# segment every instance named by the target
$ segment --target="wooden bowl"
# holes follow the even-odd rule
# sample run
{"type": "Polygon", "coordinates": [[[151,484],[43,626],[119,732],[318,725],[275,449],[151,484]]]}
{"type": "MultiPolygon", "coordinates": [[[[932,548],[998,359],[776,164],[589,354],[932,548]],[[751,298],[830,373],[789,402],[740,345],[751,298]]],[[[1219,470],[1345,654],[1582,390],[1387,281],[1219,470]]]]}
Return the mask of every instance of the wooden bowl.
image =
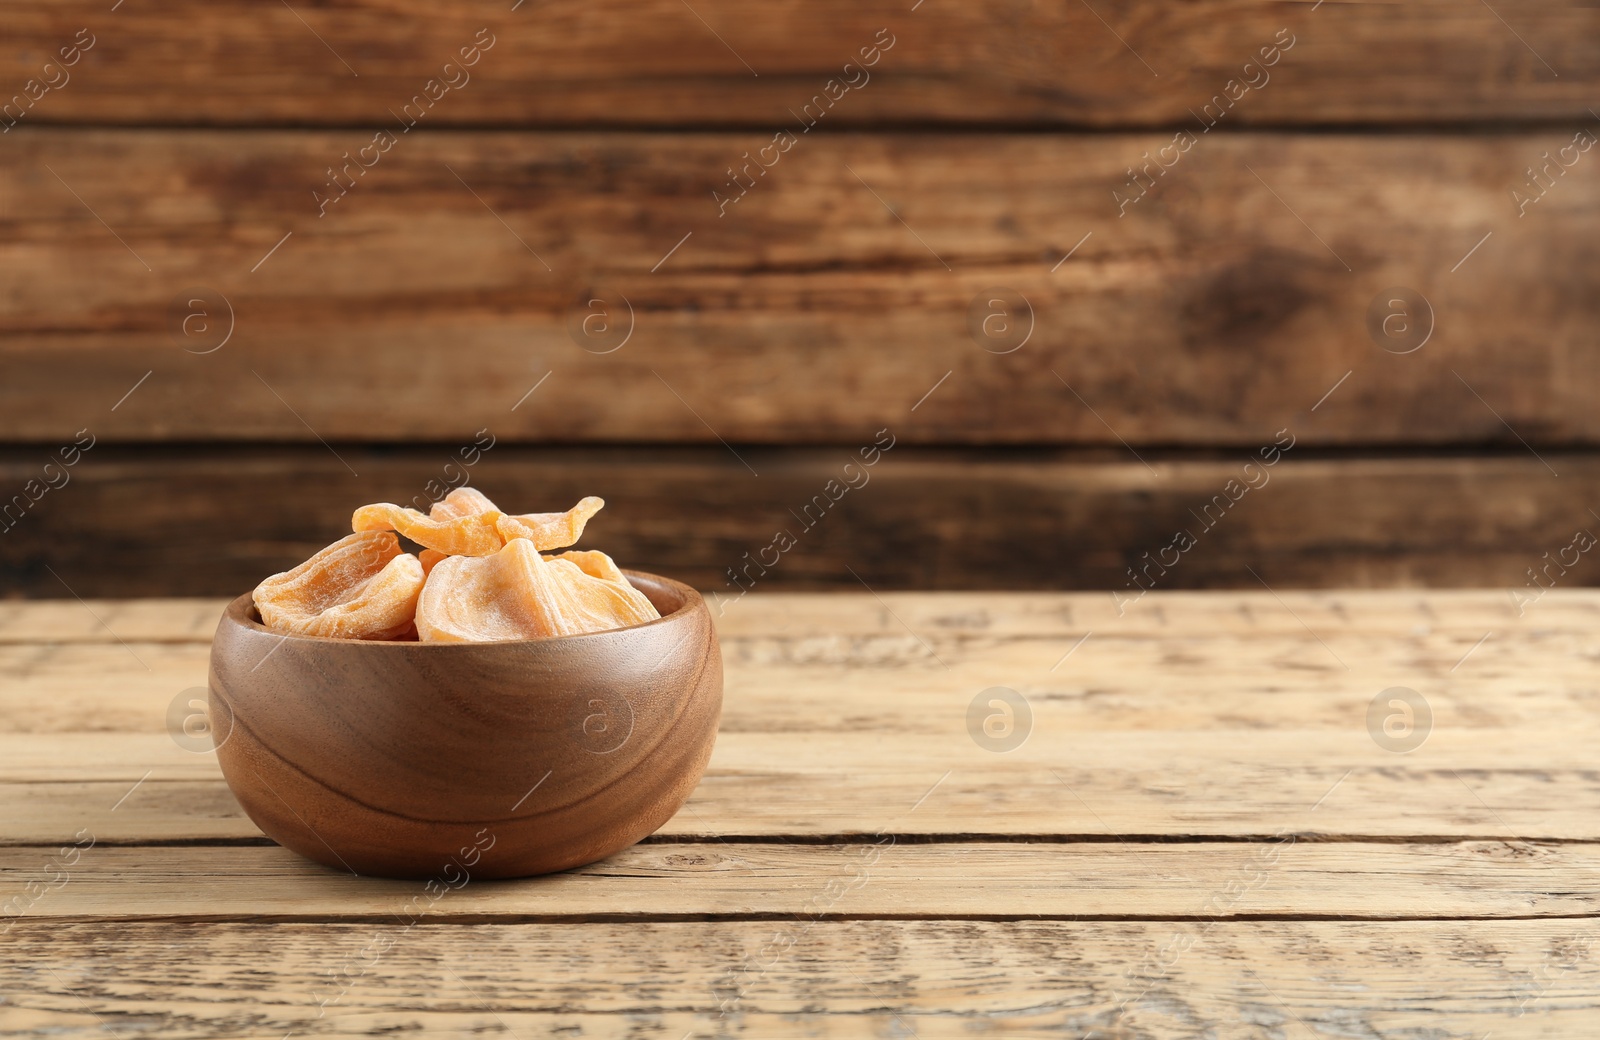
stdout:
{"type": "Polygon", "coordinates": [[[654,832],[676,813],[700,780],[712,750],[721,710],[722,664],[716,633],[702,597],[686,584],[629,571],[628,578],[660,611],[662,618],[626,628],[584,635],[483,643],[376,642],[288,635],[263,627],[249,593],[232,602],[219,623],[211,656],[210,701],[218,758],[228,785],[251,819],[274,841],[317,862],[362,874],[446,879],[525,876],[561,870],[603,859],[654,832]]]}

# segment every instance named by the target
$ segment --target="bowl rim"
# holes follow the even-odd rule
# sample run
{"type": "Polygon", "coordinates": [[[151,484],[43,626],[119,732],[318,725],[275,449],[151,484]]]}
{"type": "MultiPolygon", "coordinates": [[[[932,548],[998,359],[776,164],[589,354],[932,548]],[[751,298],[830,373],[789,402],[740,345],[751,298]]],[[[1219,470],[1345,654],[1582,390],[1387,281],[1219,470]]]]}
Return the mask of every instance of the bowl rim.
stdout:
{"type": "Polygon", "coordinates": [[[225,608],[219,623],[230,621],[244,629],[285,640],[297,640],[319,645],[336,645],[385,646],[407,648],[427,647],[432,652],[490,647],[510,647],[553,644],[558,642],[591,639],[641,630],[667,623],[707,608],[699,591],[686,583],[648,572],[619,568],[630,580],[635,577],[663,586],[679,595],[682,601],[676,610],[651,620],[621,627],[567,635],[540,636],[521,639],[450,642],[427,642],[419,640],[382,640],[319,636],[286,632],[268,627],[255,616],[254,589],[235,598],[225,608]]]}

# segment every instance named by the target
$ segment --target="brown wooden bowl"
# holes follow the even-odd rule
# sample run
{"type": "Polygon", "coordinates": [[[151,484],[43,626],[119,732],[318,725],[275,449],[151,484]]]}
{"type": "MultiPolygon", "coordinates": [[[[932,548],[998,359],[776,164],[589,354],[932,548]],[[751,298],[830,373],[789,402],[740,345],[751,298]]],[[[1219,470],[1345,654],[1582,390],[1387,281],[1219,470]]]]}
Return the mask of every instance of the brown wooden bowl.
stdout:
{"type": "Polygon", "coordinates": [[[289,635],[264,628],[248,593],[231,603],[220,621],[211,653],[210,702],[219,762],[229,786],[251,819],[274,841],[317,862],[363,874],[444,879],[524,876],[561,870],[602,859],[647,837],[675,814],[699,782],[712,750],[721,711],[722,661],[709,610],[694,588],[657,576],[627,571],[628,578],[660,611],[662,618],[626,628],[584,635],[483,643],[377,642],[289,635]]]}

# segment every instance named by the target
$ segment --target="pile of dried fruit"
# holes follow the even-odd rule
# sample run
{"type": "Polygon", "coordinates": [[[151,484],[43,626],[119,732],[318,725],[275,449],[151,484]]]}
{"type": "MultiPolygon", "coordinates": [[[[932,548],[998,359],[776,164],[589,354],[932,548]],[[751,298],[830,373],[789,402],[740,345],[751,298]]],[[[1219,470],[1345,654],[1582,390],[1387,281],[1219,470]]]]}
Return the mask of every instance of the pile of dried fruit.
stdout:
{"type": "Polygon", "coordinates": [[[266,579],[254,590],[254,602],[266,627],[293,634],[355,639],[454,642],[505,640],[601,631],[656,619],[660,614],[643,594],[631,586],[611,558],[599,551],[569,551],[547,557],[544,552],[573,545],[604,502],[588,496],[565,513],[507,515],[479,491],[466,487],[454,490],[426,513],[388,503],[363,506],[353,513],[352,533],[320,551],[299,566],[266,579]],[[424,547],[417,556],[402,551],[396,532],[424,547]]]}

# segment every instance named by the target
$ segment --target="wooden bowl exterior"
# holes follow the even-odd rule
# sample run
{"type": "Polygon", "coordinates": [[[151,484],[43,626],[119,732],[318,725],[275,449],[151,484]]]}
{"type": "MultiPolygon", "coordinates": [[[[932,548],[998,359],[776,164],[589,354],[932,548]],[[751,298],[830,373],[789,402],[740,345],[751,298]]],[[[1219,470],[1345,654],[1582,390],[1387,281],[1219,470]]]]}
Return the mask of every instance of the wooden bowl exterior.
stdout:
{"type": "Polygon", "coordinates": [[[516,877],[558,871],[604,858],[650,835],[676,813],[700,780],[711,753],[722,708],[722,660],[708,608],[695,589],[667,579],[629,571],[630,581],[650,598],[664,616],[643,625],[587,635],[494,643],[430,644],[286,636],[260,625],[248,593],[231,603],[219,624],[211,656],[210,695],[224,777],[247,814],[268,836],[293,851],[334,868],[390,877],[516,877]]]}

